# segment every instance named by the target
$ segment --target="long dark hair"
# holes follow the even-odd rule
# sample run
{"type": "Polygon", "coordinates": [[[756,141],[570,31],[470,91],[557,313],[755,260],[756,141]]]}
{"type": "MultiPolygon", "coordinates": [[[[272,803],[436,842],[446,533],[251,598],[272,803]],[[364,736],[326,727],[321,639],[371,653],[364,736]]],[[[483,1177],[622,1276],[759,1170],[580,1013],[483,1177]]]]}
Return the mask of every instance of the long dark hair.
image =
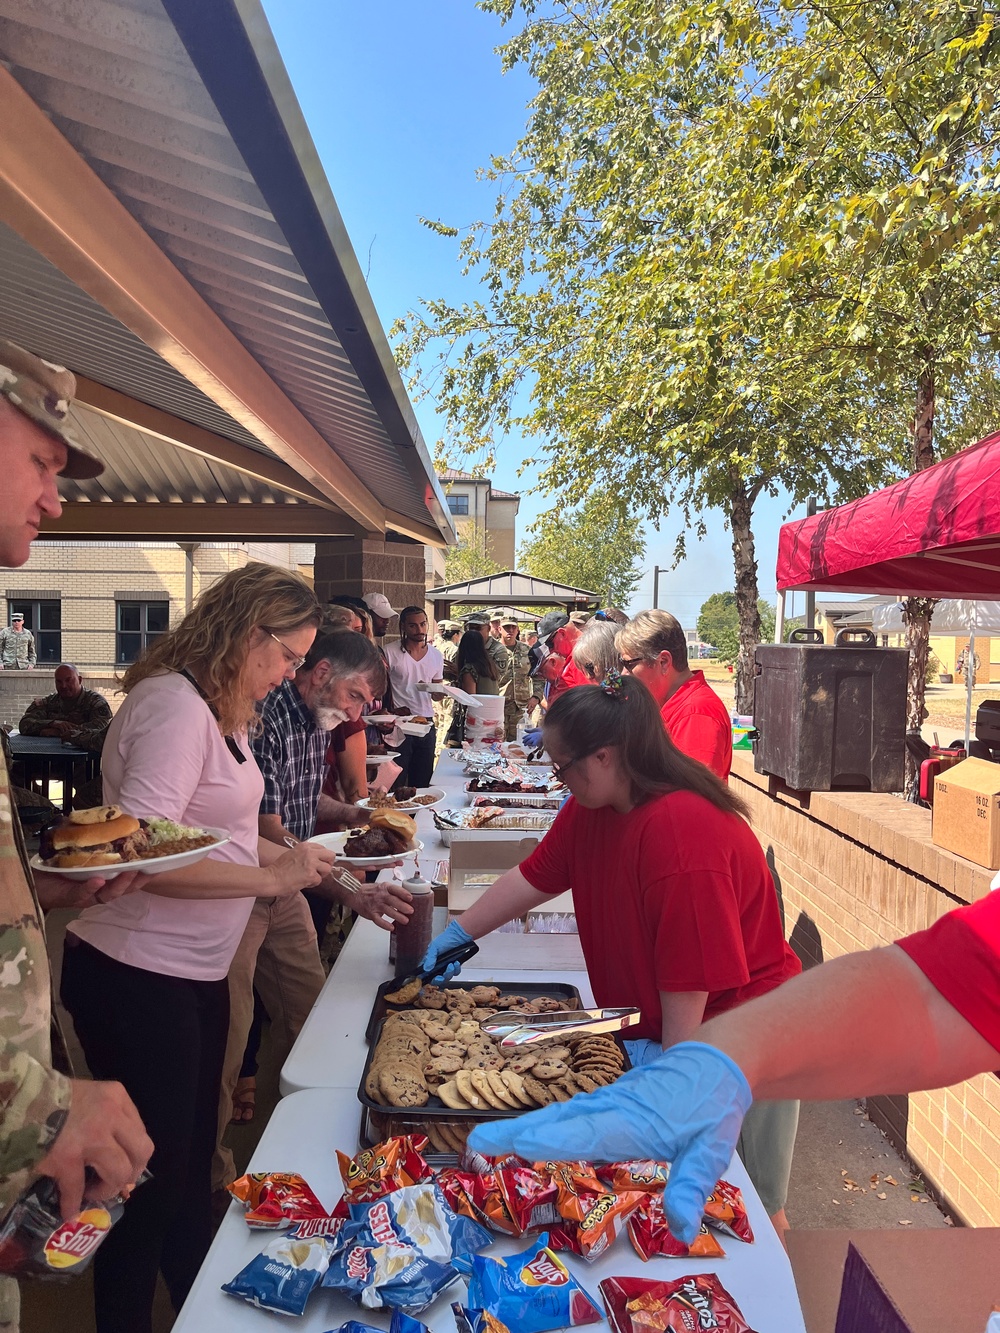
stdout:
{"type": "Polygon", "coordinates": [[[631,783],[631,798],[637,805],[676,790],[689,790],[705,798],[724,811],[750,819],[748,806],[706,766],[682,753],[669,739],[654,698],[638,678],[625,674],[610,693],[598,685],[582,685],[570,689],[558,697],[545,715],[544,734],[556,732],[573,758],[583,758],[604,747],[617,747],[620,765],[631,783]]]}
{"type": "Polygon", "coordinates": [[[497,679],[496,665],[486,649],[482,635],[476,630],[468,630],[463,634],[458,647],[456,675],[460,677],[465,668],[472,668],[479,677],[487,676],[493,680],[497,679]]]}

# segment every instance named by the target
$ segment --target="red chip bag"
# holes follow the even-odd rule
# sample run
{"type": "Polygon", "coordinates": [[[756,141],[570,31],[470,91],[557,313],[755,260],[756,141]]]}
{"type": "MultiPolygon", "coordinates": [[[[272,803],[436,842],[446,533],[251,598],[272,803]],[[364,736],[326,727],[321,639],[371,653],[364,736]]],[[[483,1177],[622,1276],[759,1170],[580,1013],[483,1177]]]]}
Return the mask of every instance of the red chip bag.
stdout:
{"type": "Polygon", "coordinates": [[[426,1136],[418,1134],[394,1137],[362,1151],[352,1158],[338,1150],[337,1155],[345,1188],[342,1202],[344,1206],[357,1202],[373,1201],[395,1190],[432,1179],[434,1172],[421,1155],[428,1141],[426,1136]]]}
{"type": "Polygon", "coordinates": [[[669,1175],[669,1164],[649,1159],[600,1165],[596,1167],[596,1172],[601,1181],[617,1192],[636,1190],[648,1193],[663,1190],[669,1175]]]}
{"type": "Polygon", "coordinates": [[[690,1246],[677,1239],[670,1230],[663,1207],[661,1194],[644,1196],[639,1206],[628,1218],[628,1234],[634,1248],[644,1262],[655,1256],[717,1258],[725,1256],[723,1248],[704,1224],[690,1246]]]}
{"type": "Polygon", "coordinates": [[[246,1210],[245,1219],[249,1227],[260,1229],[280,1229],[304,1219],[327,1217],[327,1212],[302,1177],[293,1173],[255,1173],[242,1176],[227,1187],[234,1197],[243,1202],[246,1210]]]}
{"type": "Polygon", "coordinates": [[[719,1333],[754,1333],[745,1320],[737,1304],[715,1274],[685,1275],[673,1281],[651,1281],[640,1278],[618,1277],[600,1281],[599,1288],[613,1333],[690,1333],[694,1330],[715,1330],[719,1333]]]}
{"type": "Polygon", "coordinates": [[[753,1243],[754,1237],[741,1190],[737,1187],[724,1180],[719,1180],[704,1209],[704,1221],[725,1234],[749,1243],[753,1243]]]}

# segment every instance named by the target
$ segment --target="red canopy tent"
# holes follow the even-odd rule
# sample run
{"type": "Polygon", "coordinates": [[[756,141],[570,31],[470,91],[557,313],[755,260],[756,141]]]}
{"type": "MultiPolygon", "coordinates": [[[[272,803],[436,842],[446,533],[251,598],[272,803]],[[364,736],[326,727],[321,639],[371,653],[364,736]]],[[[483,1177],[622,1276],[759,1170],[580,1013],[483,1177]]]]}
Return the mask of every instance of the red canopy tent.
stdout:
{"type": "Polygon", "coordinates": [[[994,599],[1000,596],[1000,431],[960,453],[891,486],[856,501],[781,526],[777,564],[777,588],[782,595],[789,590],[836,590],[853,593],[994,599]]]}

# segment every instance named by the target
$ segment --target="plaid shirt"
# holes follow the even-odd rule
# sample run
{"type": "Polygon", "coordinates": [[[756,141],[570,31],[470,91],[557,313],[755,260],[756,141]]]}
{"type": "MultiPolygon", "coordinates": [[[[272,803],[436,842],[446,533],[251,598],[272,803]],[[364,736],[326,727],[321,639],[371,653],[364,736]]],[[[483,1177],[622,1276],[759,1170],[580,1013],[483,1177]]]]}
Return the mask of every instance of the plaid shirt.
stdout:
{"type": "Polygon", "coordinates": [[[260,814],[278,814],[285,828],[297,839],[308,839],[314,832],[318,803],[325,771],[325,759],[330,733],[319,728],[312,713],[305,704],[292,681],[286,680],[267,696],[261,711],[263,729],[250,743],[264,779],[265,791],[260,807],[260,814]]]}

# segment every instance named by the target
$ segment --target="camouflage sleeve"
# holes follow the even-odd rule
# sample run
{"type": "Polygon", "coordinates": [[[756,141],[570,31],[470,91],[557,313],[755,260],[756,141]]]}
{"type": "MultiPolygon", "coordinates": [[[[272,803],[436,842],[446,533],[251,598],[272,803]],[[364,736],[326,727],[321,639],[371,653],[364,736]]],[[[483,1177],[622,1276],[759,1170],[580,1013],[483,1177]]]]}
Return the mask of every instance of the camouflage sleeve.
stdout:
{"type": "Polygon", "coordinates": [[[35,666],[37,662],[37,658],[35,642],[33,634],[28,631],[27,654],[28,661],[31,666],[35,666]]]}
{"type": "Polygon", "coordinates": [[[73,739],[84,748],[100,753],[112,718],[111,709],[106,699],[94,690],[88,693],[84,717],[78,729],[74,734],[73,739]]]}
{"type": "Polygon", "coordinates": [[[4,1040],[0,1045],[0,1215],[5,1213],[30,1182],[38,1164],[47,1153],[66,1121],[71,1099],[70,1079],[46,1067],[14,1043],[4,1040]]]}
{"type": "Polygon", "coordinates": [[[52,712],[48,697],[30,705],[18,724],[18,728],[21,733],[28,736],[39,736],[44,728],[52,721],[52,712]]]}

